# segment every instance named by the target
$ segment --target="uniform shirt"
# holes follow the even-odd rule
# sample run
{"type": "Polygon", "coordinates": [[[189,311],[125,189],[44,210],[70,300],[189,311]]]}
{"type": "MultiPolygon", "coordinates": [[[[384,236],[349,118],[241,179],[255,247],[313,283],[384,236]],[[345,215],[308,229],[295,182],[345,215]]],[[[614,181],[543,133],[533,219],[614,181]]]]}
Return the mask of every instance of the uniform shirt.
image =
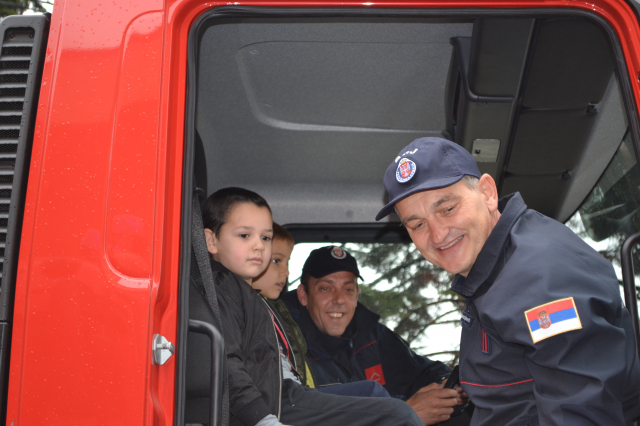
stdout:
{"type": "Polygon", "coordinates": [[[499,201],[502,215],[488,238],[467,278],[457,275],[451,288],[467,298],[467,306],[462,316],[460,379],[464,390],[476,407],[471,424],[475,426],[518,425],[621,425],[640,414],[640,370],[630,318],[621,301],[618,282],[611,264],[564,225],[526,207],[518,192],[499,201]]]}

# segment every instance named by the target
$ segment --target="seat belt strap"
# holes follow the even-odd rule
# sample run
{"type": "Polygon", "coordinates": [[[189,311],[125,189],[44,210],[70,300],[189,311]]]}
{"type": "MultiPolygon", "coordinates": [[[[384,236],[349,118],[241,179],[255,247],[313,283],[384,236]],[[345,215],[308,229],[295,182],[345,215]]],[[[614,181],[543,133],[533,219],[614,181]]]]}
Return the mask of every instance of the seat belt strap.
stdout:
{"type": "MultiPolygon", "coordinates": [[[[192,246],[204,287],[206,298],[214,314],[216,325],[221,334],[224,336],[216,291],[206,243],[203,224],[197,190],[193,192],[192,209],[192,219],[191,236],[192,246]]],[[[222,416],[222,426],[229,426],[229,387],[227,378],[226,361],[224,368],[223,387],[222,416]]]]}

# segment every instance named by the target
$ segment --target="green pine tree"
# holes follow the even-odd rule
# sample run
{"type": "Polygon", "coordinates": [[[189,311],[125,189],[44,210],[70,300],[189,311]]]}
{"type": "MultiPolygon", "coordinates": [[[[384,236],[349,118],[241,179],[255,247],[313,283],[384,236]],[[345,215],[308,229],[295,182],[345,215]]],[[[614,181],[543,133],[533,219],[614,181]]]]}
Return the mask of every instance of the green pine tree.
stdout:
{"type": "Polygon", "coordinates": [[[428,342],[422,347],[424,332],[431,326],[446,324],[459,323],[459,313],[464,307],[464,299],[449,289],[453,275],[427,262],[413,244],[349,244],[345,247],[354,255],[361,267],[368,267],[376,272],[377,277],[374,281],[361,285],[360,302],[373,311],[379,314],[383,323],[391,328],[417,352],[426,356],[449,354],[449,364],[454,366],[458,362],[459,350],[438,350],[438,344],[428,342]]]}

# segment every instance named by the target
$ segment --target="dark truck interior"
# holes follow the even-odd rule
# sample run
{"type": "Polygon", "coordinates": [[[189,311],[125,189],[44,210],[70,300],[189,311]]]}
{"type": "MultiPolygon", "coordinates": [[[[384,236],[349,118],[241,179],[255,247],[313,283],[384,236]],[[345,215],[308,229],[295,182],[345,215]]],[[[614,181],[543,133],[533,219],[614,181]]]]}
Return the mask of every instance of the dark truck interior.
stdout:
{"type": "MultiPolygon", "coordinates": [[[[192,195],[197,186],[202,200],[217,189],[236,185],[256,191],[268,200],[275,221],[289,228],[297,242],[409,242],[395,214],[377,224],[373,218],[387,200],[381,177],[400,149],[416,138],[427,136],[447,137],[471,151],[481,170],[495,177],[501,197],[519,190],[528,206],[564,223],[579,210],[587,232],[596,241],[616,235],[628,236],[640,230],[638,176],[635,149],[638,139],[638,126],[625,63],[612,29],[596,15],[574,10],[479,10],[283,9],[228,7],[209,10],[192,26],[189,50],[183,234],[191,235],[192,195]]],[[[220,396],[210,392],[211,343],[204,335],[186,332],[189,318],[217,324],[202,295],[188,289],[195,263],[189,237],[183,247],[181,307],[176,423],[209,423],[211,401],[220,396]]]]}

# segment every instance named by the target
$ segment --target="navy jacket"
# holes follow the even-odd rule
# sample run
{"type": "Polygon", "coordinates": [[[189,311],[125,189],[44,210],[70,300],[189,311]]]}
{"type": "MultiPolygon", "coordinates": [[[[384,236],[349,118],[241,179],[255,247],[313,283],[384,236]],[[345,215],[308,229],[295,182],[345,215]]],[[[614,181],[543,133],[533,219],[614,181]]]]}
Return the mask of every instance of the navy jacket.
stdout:
{"type": "Polygon", "coordinates": [[[306,339],[307,345],[307,358],[317,386],[367,380],[379,381],[392,396],[402,396],[406,399],[411,396],[419,389],[433,382],[439,382],[452,371],[443,363],[430,360],[413,352],[404,341],[388,328],[379,323],[379,316],[358,303],[353,319],[342,338],[335,338],[320,332],[311,319],[306,308],[299,303],[296,292],[292,291],[282,295],[282,299],[290,310],[293,317],[300,327],[306,339]]]}
{"type": "Polygon", "coordinates": [[[467,297],[467,306],[462,316],[460,379],[464,390],[476,407],[471,424],[475,426],[520,425],[621,425],[640,414],[640,370],[630,318],[621,301],[619,285],[611,264],[564,225],[526,207],[518,192],[499,201],[502,215],[486,242],[467,278],[457,275],[451,289],[467,297]]]}

